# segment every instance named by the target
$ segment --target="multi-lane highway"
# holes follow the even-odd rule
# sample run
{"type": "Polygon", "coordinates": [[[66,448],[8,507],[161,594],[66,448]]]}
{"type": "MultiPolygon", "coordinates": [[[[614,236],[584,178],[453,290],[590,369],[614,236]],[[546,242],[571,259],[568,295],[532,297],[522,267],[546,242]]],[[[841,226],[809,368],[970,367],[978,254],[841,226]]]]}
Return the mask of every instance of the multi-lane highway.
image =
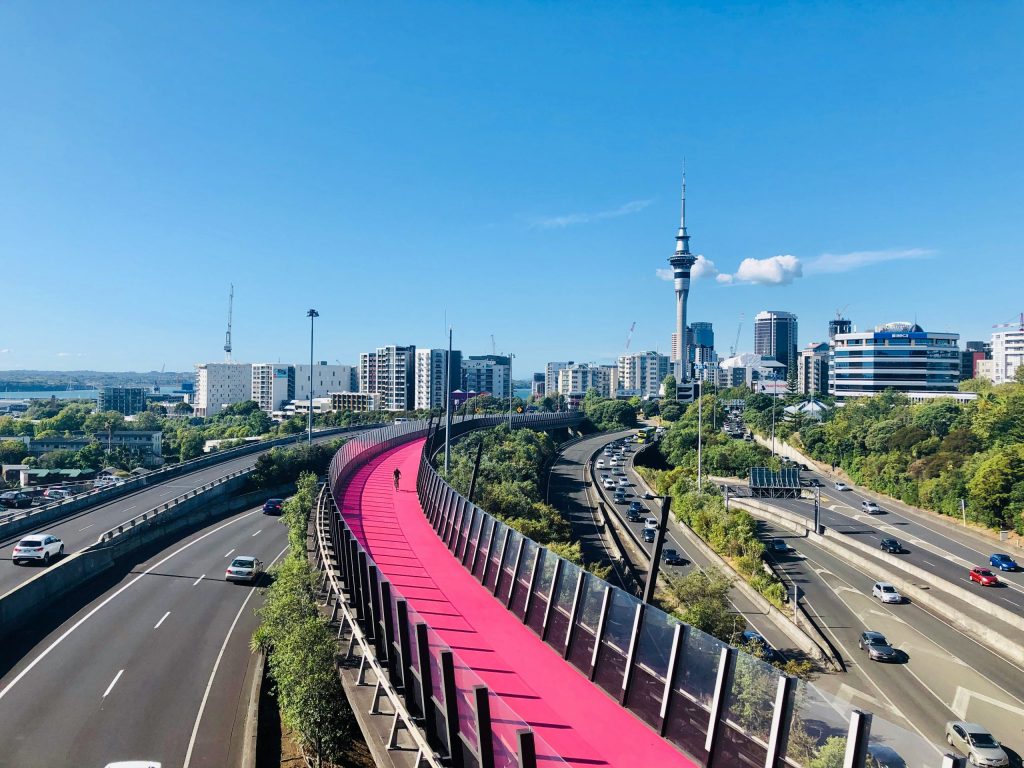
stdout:
{"type": "MultiPolygon", "coordinates": [[[[127,496],[81,511],[61,520],[42,526],[39,530],[55,535],[64,542],[66,554],[70,554],[96,542],[100,533],[188,491],[236,471],[253,466],[262,451],[229,460],[149,486],[127,496]]],[[[39,565],[14,565],[10,555],[15,544],[29,532],[0,539],[0,596],[38,574],[39,565]]],[[[339,434],[317,439],[315,442],[337,439],[339,434]]],[[[349,437],[360,433],[354,432],[342,436],[349,437]]]]}
{"type": "Polygon", "coordinates": [[[253,611],[260,601],[256,587],[225,582],[224,572],[234,555],[253,554],[269,565],[283,554],[287,540],[285,526],[254,509],[210,525],[152,555],[46,635],[0,679],[0,764],[33,768],[67,765],[100,766],[115,760],[148,759],[185,767],[236,765],[241,744],[250,667],[248,642],[257,623],[253,611]]]}

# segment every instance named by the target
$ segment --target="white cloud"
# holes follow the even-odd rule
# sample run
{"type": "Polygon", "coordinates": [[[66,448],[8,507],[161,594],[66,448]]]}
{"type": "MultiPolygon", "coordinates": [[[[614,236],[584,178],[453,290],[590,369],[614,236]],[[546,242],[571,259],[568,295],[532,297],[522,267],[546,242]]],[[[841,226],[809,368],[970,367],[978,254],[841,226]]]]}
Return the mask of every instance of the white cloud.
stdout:
{"type": "Polygon", "coordinates": [[[628,202],[614,209],[589,213],[578,213],[536,218],[530,222],[531,227],[545,229],[561,228],[619,217],[639,212],[649,206],[654,201],[648,200],[637,200],[628,202]]]}
{"type": "Polygon", "coordinates": [[[912,249],[895,249],[871,251],[860,251],[841,254],[834,254],[826,253],[808,262],[806,266],[808,274],[815,274],[843,273],[863,267],[890,261],[927,258],[935,253],[926,249],[914,248],[912,249]]]}
{"type": "MultiPolygon", "coordinates": [[[[702,255],[698,255],[694,264],[691,270],[691,279],[700,279],[710,277],[719,276],[719,273],[713,261],[707,259],[702,255]]],[[[658,268],[656,272],[657,277],[666,281],[672,281],[674,278],[672,268],[658,268]]]]}
{"type": "Polygon", "coordinates": [[[86,353],[78,352],[59,352],[55,354],[59,357],[82,357],[86,353]]]}
{"type": "Polygon", "coordinates": [[[741,262],[735,274],[717,274],[716,281],[723,284],[743,283],[761,285],[786,285],[792,283],[794,279],[802,276],[802,264],[797,257],[787,254],[768,257],[763,259],[747,258],[741,262]]]}
{"type": "Polygon", "coordinates": [[[10,352],[10,349],[8,348],[3,348],[1,349],[0,350],[0,354],[5,354],[10,352]]]}

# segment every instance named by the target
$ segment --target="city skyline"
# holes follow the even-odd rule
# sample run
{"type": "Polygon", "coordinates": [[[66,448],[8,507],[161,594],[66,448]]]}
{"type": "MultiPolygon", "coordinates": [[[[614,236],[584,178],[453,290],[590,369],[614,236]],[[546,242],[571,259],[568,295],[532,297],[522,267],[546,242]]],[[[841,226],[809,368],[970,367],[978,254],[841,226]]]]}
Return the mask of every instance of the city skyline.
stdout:
{"type": "Polygon", "coordinates": [[[724,354],[744,313],[739,350],[753,349],[752,317],[762,309],[783,309],[800,317],[800,346],[823,339],[838,308],[861,329],[899,319],[978,340],[1021,310],[1015,281],[994,279],[1017,254],[1022,191],[1007,169],[1020,166],[1018,77],[1000,62],[1020,60],[1021,10],[987,7],[966,14],[912,2],[897,10],[736,8],[722,13],[700,4],[595,10],[584,18],[567,8],[419,9],[390,17],[364,9],[321,9],[302,18],[261,8],[240,11],[225,25],[192,5],[171,18],[154,8],[89,9],[68,5],[60,15],[13,3],[0,8],[0,57],[9,112],[0,144],[0,249],[9,277],[0,369],[184,370],[222,356],[229,285],[235,283],[233,356],[250,361],[299,360],[307,355],[307,307],[318,307],[317,357],[352,364],[361,352],[392,341],[442,348],[451,324],[460,349],[513,354],[524,377],[552,360],[611,362],[622,352],[633,321],[632,350],[671,351],[664,268],[678,211],[678,164],[687,156],[691,217],[700,232],[687,319],[713,322],[724,354]],[[628,60],[608,53],[625,47],[637,53],[628,60]],[[685,28],[688,46],[672,43],[685,28]]]}

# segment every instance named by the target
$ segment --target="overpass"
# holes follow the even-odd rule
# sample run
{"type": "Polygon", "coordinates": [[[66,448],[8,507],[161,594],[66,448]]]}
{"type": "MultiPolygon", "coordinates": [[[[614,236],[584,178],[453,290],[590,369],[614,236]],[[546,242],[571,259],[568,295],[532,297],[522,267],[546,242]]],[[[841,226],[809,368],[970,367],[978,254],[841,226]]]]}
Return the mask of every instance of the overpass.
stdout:
{"type": "MultiPolygon", "coordinates": [[[[330,496],[323,496],[318,527],[328,604],[350,630],[349,653],[360,650],[360,679],[373,675],[379,702],[386,694],[394,708],[391,746],[396,746],[399,727],[418,729],[419,762],[462,768],[547,765],[806,766],[833,736],[845,738],[844,768],[861,768],[869,755],[896,755],[913,768],[955,764],[927,741],[829,695],[806,681],[796,680],[604,582],[525,537],[457,494],[428,462],[436,439],[428,424],[414,423],[381,430],[346,444],[331,463],[330,496]],[[401,469],[402,487],[393,488],[393,469],[401,469]]],[[[544,428],[569,424],[565,415],[515,417],[514,426],[544,428]]],[[[454,424],[453,435],[499,420],[454,424]]]]}

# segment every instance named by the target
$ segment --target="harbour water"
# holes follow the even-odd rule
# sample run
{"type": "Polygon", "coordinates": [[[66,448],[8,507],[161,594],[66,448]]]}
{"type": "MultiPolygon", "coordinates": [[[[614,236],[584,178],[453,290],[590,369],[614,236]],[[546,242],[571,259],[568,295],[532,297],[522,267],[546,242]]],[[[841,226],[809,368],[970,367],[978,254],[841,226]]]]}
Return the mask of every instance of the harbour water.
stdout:
{"type": "Polygon", "coordinates": [[[90,399],[95,400],[98,394],[97,389],[86,389],[84,390],[43,390],[21,391],[0,391],[0,400],[15,400],[19,401],[23,400],[46,399],[54,398],[59,399],[90,399]]]}

